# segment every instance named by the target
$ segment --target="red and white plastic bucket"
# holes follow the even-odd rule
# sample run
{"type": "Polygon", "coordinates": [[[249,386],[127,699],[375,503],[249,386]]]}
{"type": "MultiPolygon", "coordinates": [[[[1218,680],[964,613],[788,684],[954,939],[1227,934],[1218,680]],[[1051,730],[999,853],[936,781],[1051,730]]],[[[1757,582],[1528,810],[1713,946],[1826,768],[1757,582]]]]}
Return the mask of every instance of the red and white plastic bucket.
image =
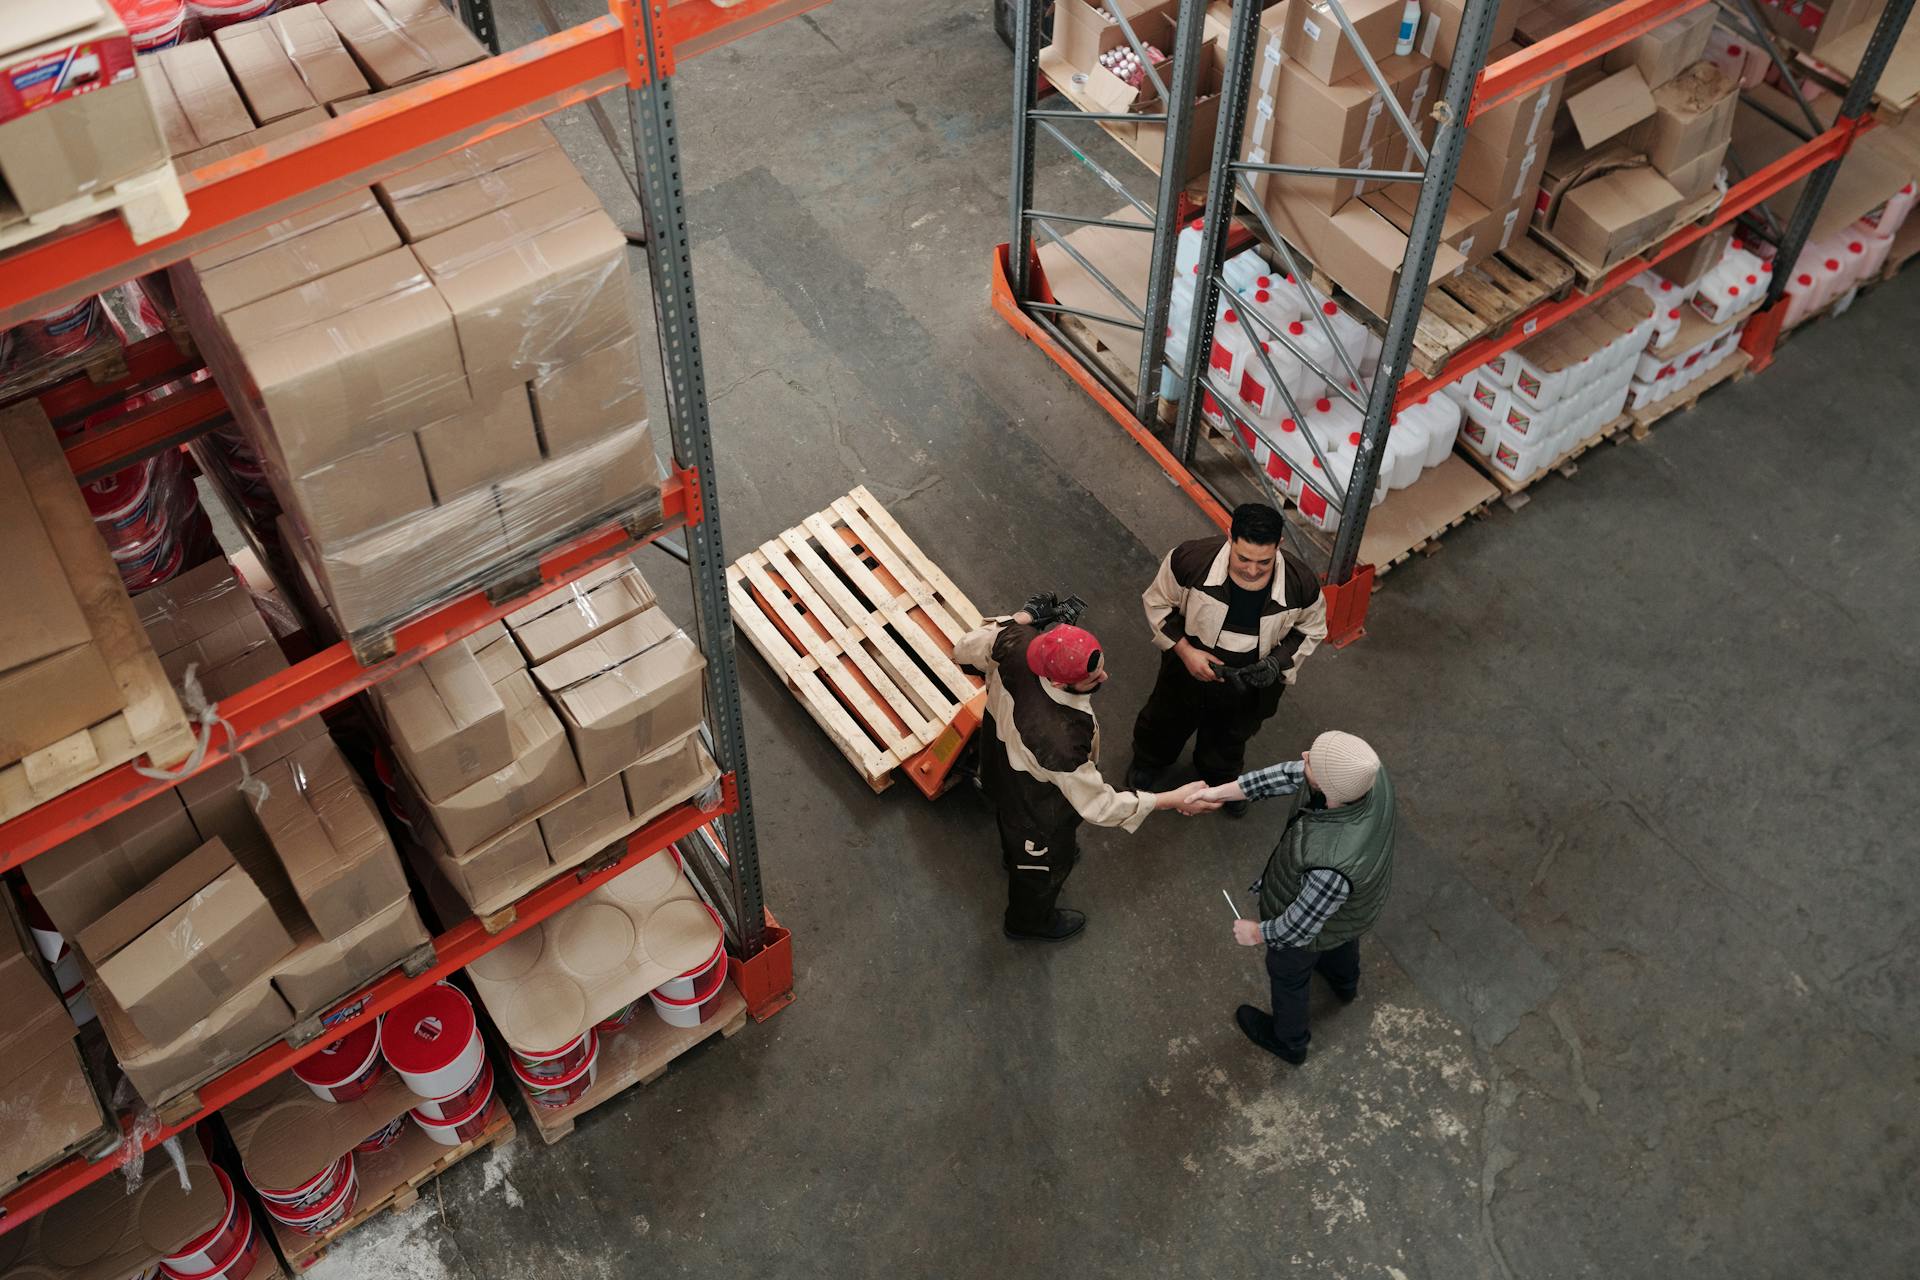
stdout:
{"type": "Polygon", "coordinates": [[[382,1055],[415,1094],[424,1099],[445,1098],[467,1087],[478,1073],[485,1057],[477,1019],[470,1002],[458,989],[440,981],[387,1013],[380,1026],[379,1047],[382,1055]]]}
{"type": "Polygon", "coordinates": [[[692,996],[684,999],[661,995],[658,991],[649,994],[649,998],[661,1019],[672,1026],[683,1028],[698,1027],[717,1007],[717,997],[725,981],[726,965],[720,965],[712,969],[692,996]]]}
{"type": "Polygon", "coordinates": [[[711,955],[697,965],[677,976],[662,983],[655,989],[655,993],[672,1000],[692,1000],[703,986],[715,966],[725,966],[725,933],[719,917],[711,906],[705,906],[716,927],[716,939],[711,955]]]}
{"type": "Polygon", "coordinates": [[[594,1025],[593,1030],[596,1034],[602,1036],[622,1030],[631,1024],[638,1011],[641,1001],[636,1000],[624,1006],[613,1014],[594,1025]]]}
{"type": "Polygon", "coordinates": [[[252,1232],[252,1215],[244,1200],[239,1196],[225,1171],[216,1166],[213,1170],[225,1200],[225,1209],[220,1222],[173,1253],[163,1256],[158,1264],[161,1271],[177,1280],[208,1275],[225,1269],[243,1250],[252,1232]]]}
{"type": "Polygon", "coordinates": [[[418,1107],[409,1113],[415,1122],[430,1139],[444,1146],[455,1147],[477,1140],[485,1130],[493,1100],[493,1092],[490,1086],[485,1093],[475,1099],[466,1114],[445,1118],[423,1115],[418,1107]]]}
{"type": "Polygon", "coordinates": [[[206,1271],[192,1273],[169,1270],[164,1263],[156,1268],[154,1274],[171,1277],[175,1280],[243,1280],[250,1275],[264,1247],[264,1235],[249,1211],[245,1215],[245,1231],[231,1253],[221,1264],[206,1271]]]}
{"type": "Polygon", "coordinates": [[[267,1203],[267,1212],[278,1221],[293,1230],[309,1236],[318,1236],[339,1225],[352,1211],[357,1200],[357,1177],[350,1154],[342,1158],[347,1170],[327,1198],[316,1204],[301,1208],[267,1203]]]}
{"type": "Polygon", "coordinates": [[[444,1098],[423,1101],[413,1110],[426,1117],[444,1121],[467,1115],[476,1099],[491,1096],[494,1086],[494,1076],[490,1062],[483,1060],[480,1071],[466,1087],[444,1098]]]}
{"type": "Polygon", "coordinates": [[[279,1210],[302,1211],[326,1201],[352,1173],[352,1154],[342,1156],[296,1187],[283,1189],[266,1187],[257,1182],[253,1184],[265,1203],[270,1213],[281,1220],[279,1210]]]}
{"type": "Polygon", "coordinates": [[[188,9],[193,16],[199,19],[203,32],[209,35],[214,31],[227,26],[265,16],[275,11],[279,0],[189,0],[188,9]]]}
{"type": "Polygon", "coordinates": [[[523,1079],[543,1083],[571,1077],[594,1053],[594,1031],[590,1029],[586,1032],[556,1049],[545,1052],[526,1052],[513,1050],[515,1072],[523,1079]]]}
{"type": "Polygon", "coordinates": [[[385,1066],[380,1057],[379,1026],[378,1021],[364,1025],[292,1067],[294,1075],[324,1102],[341,1103],[354,1101],[369,1092],[384,1072],[385,1066]]]}
{"type": "Polygon", "coordinates": [[[381,1128],[360,1141],[353,1149],[354,1154],[376,1154],[393,1146],[398,1140],[405,1127],[406,1112],[394,1118],[381,1128]]]}
{"type": "Polygon", "coordinates": [[[112,0],[113,6],[127,27],[135,54],[153,53],[177,45],[181,40],[187,14],[187,0],[112,0]]]}
{"type": "Polygon", "coordinates": [[[30,318],[24,325],[37,351],[43,356],[61,356],[75,353],[87,347],[99,324],[103,310],[98,295],[91,295],[65,307],[30,318]]]}
{"type": "Polygon", "coordinates": [[[584,1060],[574,1071],[558,1079],[535,1078],[529,1075],[525,1067],[517,1059],[513,1064],[516,1074],[526,1089],[531,1102],[538,1106],[549,1109],[560,1109],[572,1105],[585,1095],[597,1078],[597,1037],[590,1032],[587,1038],[588,1051],[584,1060]]]}

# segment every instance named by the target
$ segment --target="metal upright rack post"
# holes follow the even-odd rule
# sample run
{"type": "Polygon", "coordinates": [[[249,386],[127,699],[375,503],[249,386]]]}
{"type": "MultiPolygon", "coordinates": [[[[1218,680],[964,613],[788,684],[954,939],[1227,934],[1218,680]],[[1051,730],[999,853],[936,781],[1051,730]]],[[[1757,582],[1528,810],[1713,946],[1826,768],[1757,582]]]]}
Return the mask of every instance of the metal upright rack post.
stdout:
{"type": "MultiPolygon", "coordinates": [[[[788,936],[765,911],[748,776],[707,401],[702,370],[672,91],[673,62],[818,5],[826,0],[613,0],[610,14],[399,92],[381,102],[183,177],[190,217],[177,232],[136,247],[117,220],[68,227],[0,258],[0,320],[10,321],[182,259],[202,247],[615,88],[627,87],[651,233],[648,248],[675,466],[661,489],[661,520],[649,529],[613,522],[540,555],[537,586],[505,599],[474,591],[396,628],[387,655],[364,663],[344,641],[227,699],[198,773],[310,717],[675,527],[687,529],[697,625],[707,663],[713,753],[724,774],[717,810],[689,801],[671,808],[592,862],[530,891],[504,911],[459,922],[433,940],[433,958],[423,969],[391,972],[332,1005],[302,1043],[276,1042],[170,1103],[157,1124],[135,1128],[113,1155],[93,1162],[74,1156],[0,1197],[0,1235],[117,1169],[126,1158],[183,1131],[411,996],[577,901],[618,874],[720,819],[725,853],[702,852],[688,863],[719,909],[738,956],[733,971],[755,1015],[765,1017],[792,997],[788,936]]],[[[128,353],[128,376],[109,387],[57,387],[39,394],[51,417],[77,417],[148,387],[181,380],[186,390],[66,443],[75,476],[98,475],[190,440],[228,420],[220,390],[163,337],[128,353]]],[[[182,781],[146,776],[130,763],[0,822],[0,872],[7,871],[182,781]]]]}
{"type": "MultiPolygon", "coordinates": [[[[1152,118],[1037,108],[1037,13],[1027,3],[1015,52],[1013,241],[1000,249],[993,290],[993,308],[1072,376],[1218,525],[1227,523],[1221,492],[1195,473],[1202,395],[1208,391],[1229,423],[1250,432],[1208,370],[1225,259],[1244,234],[1243,215],[1259,227],[1264,243],[1316,304],[1321,299],[1256,194],[1253,182],[1314,176],[1421,185],[1385,327],[1380,367],[1363,401],[1356,392],[1359,378],[1334,341],[1339,367],[1319,368],[1293,341],[1245,307],[1234,318],[1294,417],[1298,412],[1262,345],[1279,343],[1364,414],[1358,461],[1349,483],[1303,481],[1330,509],[1345,510],[1325,561],[1331,631],[1336,642],[1360,635],[1374,572],[1361,553],[1369,503],[1347,500],[1348,491],[1369,494],[1378,475],[1382,445],[1393,414],[1599,299],[1736,218],[1748,217],[1769,232],[1764,202],[1803,178],[1812,177],[1779,239],[1782,260],[1791,262],[1807,238],[1836,169],[1855,137],[1876,123],[1869,110],[1875,88],[1913,3],[1893,0],[1882,13],[1835,123],[1824,128],[1803,99],[1797,102],[1808,125],[1768,112],[1800,145],[1750,173],[1733,164],[1737,179],[1717,209],[1608,271],[1586,288],[1538,302],[1489,335],[1462,346],[1426,373],[1407,367],[1467,124],[1709,0],[1626,0],[1487,66],[1485,61],[1498,0],[1469,3],[1454,49],[1445,94],[1433,111],[1440,125],[1429,153],[1415,123],[1394,106],[1392,123],[1406,132],[1415,167],[1386,171],[1267,163],[1263,154],[1240,159],[1261,8],[1260,0],[1235,0],[1200,235],[1203,278],[1192,310],[1190,347],[1150,368],[1149,353],[1165,336],[1144,334],[1139,381],[1130,388],[1062,323],[1068,317],[1130,331],[1142,329],[1146,312],[1080,251],[1047,228],[1058,249],[1132,313],[1132,320],[1065,304],[1054,295],[1030,245],[1035,124],[1065,141],[1049,121],[1074,117],[1115,125],[1152,118]],[[1159,368],[1184,389],[1169,433],[1161,433],[1152,388],[1159,368]]],[[[1155,251],[1148,263],[1146,297],[1151,303],[1171,278],[1176,209],[1165,200],[1167,161],[1161,160],[1161,204],[1152,211],[1103,167],[1069,144],[1076,156],[1154,225],[1155,251]]],[[[1778,333],[1788,272],[1775,272],[1768,305],[1747,327],[1743,345],[1762,368],[1778,333]]],[[[1336,0],[1322,0],[1390,105],[1394,99],[1336,0]]],[[[1790,68],[1766,35],[1750,0],[1724,14],[1756,33],[1792,87],[1790,68]]],[[[1148,228],[1137,222],[1048,214],[1046,218],[1102,227],[1148,228]]],[[[1253,478],[1275,496],[1256,465],[1253,478]]]]}

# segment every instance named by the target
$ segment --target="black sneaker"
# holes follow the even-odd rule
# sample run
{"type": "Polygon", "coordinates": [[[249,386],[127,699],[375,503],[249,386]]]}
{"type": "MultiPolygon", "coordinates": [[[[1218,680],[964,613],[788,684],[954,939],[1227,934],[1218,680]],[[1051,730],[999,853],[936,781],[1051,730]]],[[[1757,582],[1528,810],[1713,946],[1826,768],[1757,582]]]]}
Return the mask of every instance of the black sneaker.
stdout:
{"type": "Polygon", "coordinates": [[[1037,932],[1017,931],[1003,925],[1003,932],[1008,939],[1018,941],[1045,942],[1058,942],[1073,937],[1084,929],[1086,922],[1085,913],[1070,909],[1055,909],[1047,925],[1037,932]]]}
{"type": "Polygon", "coordinates": [[[1352,1004],[1358,997],[1358,986],[1347,988],[1332,986],[1333,993],[1342,1005],[1352,1004]]]}
{"type": "Polygon", "coordinates": [[[1272,1016],[1251,1006],[1242,1004],[1236,1009],[1235,1022],[1250,1041],[1293,1065],[1301,1065],[1305,1062],[1307,1054],[1305,1047],[1292,1048],[1281,1044],[1274,1036],[1272,1016]]]}
{"type": "Polygon", "coordinates": [[[1129,767],[1125,780],[1125,789],[1132,791],[1148,791],[1155,790],[1160,777],[1164,770],[1145,766],[1135,763],[1129,767]]]}
{"type": "Polygon", "coordinates": [[[1229,819],[1239,819],[1244,817],[1250,808],[1250,801],[1226,801],[1222,807],[1222,811],[1229,819]]]}

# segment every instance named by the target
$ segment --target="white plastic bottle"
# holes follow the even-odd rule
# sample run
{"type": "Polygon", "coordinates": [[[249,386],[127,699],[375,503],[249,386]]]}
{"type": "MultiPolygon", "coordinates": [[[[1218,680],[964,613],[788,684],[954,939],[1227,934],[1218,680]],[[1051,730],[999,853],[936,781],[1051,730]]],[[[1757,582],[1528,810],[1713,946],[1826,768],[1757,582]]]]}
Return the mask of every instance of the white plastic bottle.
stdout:
{"type": "Polygon", "coordinates": [[[1342,374],[1336,355],[1317,324],[1311,324],[1303,320],[1295,320],[1286,325],[1286,334],[1293,345],[1313,366],[1307,371],[1315,376],[1328,375],[1339,378],[1342,374]]]}
{"type": "Polygon", "coordinates": [[[1853,225],[1852,234],[1865,245],[1867,261],[1861,279],[1871,279],[1881,274],[1892,247],[1892,238],[1879,232],[1874,225],[1863,219],[1853,225]]]}
{"type": "Polygon", "coordinates": [[[1302,407],[1307,420],[1303,425],[1323,453],[1329,455],[1347,450],[1349,436],[1359,429],[1362,419],[1360,412],[1341,398],[1324,396],[1302,407]]]}
{"type": "MultiPolygon", "coordinates": [[[[1355,370],[1365,373],[1361,367],[1367,346],[1368,328],[1346,313],[1332,299],[1322,303],[1321,310],[1333,332],[1335,338],[1345,350],[1355,370]]],[[[1330,369],[1329,373],[1340,373],[1342,369],[1330,369]]]]}
{"type": "Polygon", "coordinates": [[[1389,489],[1403,489],[1412,484],[1424,469],[1429,440],[1420,421],[1405,421],[1405,415],[1396,415],[1389,425],[1381,467],[1382,480],[1389,489]]]}
{"type": "Polygon", "coordinates": [[[1420,25],[1421,11],[1419,0],[1406,0],[1403,8],[1394,51],[1397,56],[1406,56],[1412,52],[1416,35],[1420,25]]]}
{"type": "Polygon", "coordinates": [[[1896,233],[1912,209],[1920,193],[1914,181],[1909,181],[1890,197],[1876,215],[1868,215],[1879,234],[1890,237],[1896,233]]]}
{"type": "Polygon", "coordinates": [[[1229,259],[1224,266],[1222,274],[1227,285],[1237,294],[1248,292],[1258,278],[1271,275],[1271,269],[1255,250],[1247,249],[1229,259]]]}
{"type": "Polygon", "coordinates": [[[1426,435],[1426,450],[1423,462],[1423,468],[1437,467],[1452,453],[1462,420],[1463,410],[1457,401],[1445,395],[1428,397],[1413,404],[1402,416],[1411,416],[1420,424],[1426,435]]]}

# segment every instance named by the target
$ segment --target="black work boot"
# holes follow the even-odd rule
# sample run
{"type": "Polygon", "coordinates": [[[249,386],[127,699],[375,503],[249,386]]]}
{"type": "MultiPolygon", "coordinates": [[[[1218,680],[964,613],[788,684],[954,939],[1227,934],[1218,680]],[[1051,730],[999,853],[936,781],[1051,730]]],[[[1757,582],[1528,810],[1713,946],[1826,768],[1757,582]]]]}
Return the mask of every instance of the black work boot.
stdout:
{"type": "Polygon", "coordinates": [[[1014,941],[1055,942],[1062,941],[1076,935],[1084,929],[1086,922],[1085,913],[1070,909],[1055,909],[1046,925],[1037,931],[1018,931],[1003,924],[1003,931],[1006,937],[1014,941]]]}
{"type": "Polygon", "coordinates": [[[1249,1005],[1239,1005],[1235,1014],[1235,1022],[1250,1041],[1292,1065],[1301,1065],[1306,1061],[1307,1052],[1304,1046],[1295,1048],[1283,1045],[1274,1037],[1272,1016],[1249,1005]]]}
{"type": "Polygon", "coordinates": [[[1222,811],[1229,819],[1239,819],[1244,817],[1249,810],[1250,802],[1245,800],[1225,802],[1222,807],[1222,811]]]}
{"type": "Polygon", "coordinates": [[[1125,789],[1132,791],[1155,791],[1157,782],[1164,770],[1148,766],[1136,762],[1128,768],[1125,780],[1125,789]]]}

